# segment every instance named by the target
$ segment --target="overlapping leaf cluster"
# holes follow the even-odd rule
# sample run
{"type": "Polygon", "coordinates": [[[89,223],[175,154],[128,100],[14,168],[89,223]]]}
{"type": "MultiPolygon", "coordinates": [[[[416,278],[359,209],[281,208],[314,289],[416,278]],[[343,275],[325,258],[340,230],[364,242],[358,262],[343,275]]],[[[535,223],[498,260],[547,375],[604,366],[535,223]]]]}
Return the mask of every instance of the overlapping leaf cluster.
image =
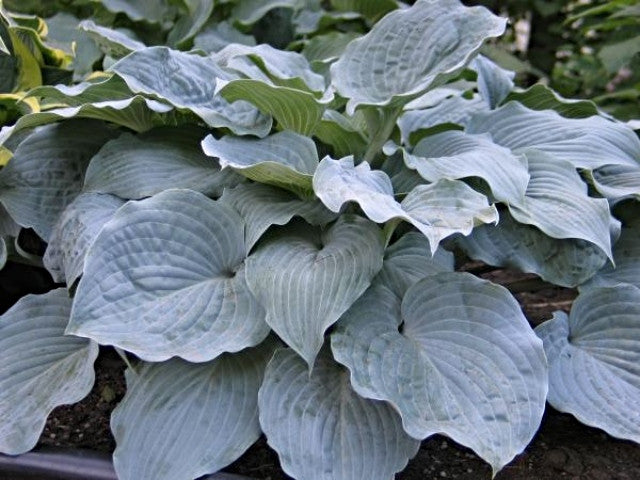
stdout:
{"type": "Polygon", "coordinates": [[[22,226],[32,228],[49,244],[43,262],[56,281],[66,285],[47,294],[23,298],[0,319],[0,450],[14,455],[33,448],[52,407],[81,399],[91,388],[98,344],[114,346],[138,360],[127,370],[127,393],[110,420],[117,445],[113,460],[120,479],[190,479],[219,470],[239,457],[263,432],[289,475],[301,479],[391,479],[417,451],[419,441],[439,432],[472,449],[498,471],[528,444],[540,424],[545,401],[617,436],[640,441],[640,421],[624,413],[640,402],[640,266],[637,203],[640,192],[640,140],[630,128],[600,113],[592,103],[567,101],[541,85],[525,91],[514,88],[511,75],[477,53],[484,41],[502,34],[505,21],[483,8],[466,8],[456,0],[418,0],[412,7],[398,2],[267,0],[151,2],[101,0],[73,34],[95,40],[104,71],[85,74],[77,36],[75,55],[57,66],[76,76],[73,84],[18,84],[29,66],[15,32],[24,27],[41,41],[33,52],[42,52],[56,35],[17,24],[45,25],[38,18],[2,12],[2,61],[15,63],[6,82],[21,109],[0,132],[0,142],[9,162],[0,171],[2,264],[7,260],[6,244],[22,226]],[[454,269],[453,249],[486,263],[531,272],[554,284],[582,289],[570,316],[560,313],[534,331],[507,289],[454,269]],[[263,42],[275,28],[289,44],[287,51],[263,42]]]}

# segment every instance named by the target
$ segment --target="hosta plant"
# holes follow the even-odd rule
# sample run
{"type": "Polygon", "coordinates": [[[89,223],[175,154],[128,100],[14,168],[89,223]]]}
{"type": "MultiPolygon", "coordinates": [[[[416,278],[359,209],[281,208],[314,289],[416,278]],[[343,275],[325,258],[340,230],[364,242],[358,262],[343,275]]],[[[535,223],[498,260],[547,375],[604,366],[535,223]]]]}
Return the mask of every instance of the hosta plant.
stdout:
{"type": "MultiPolygon", "coordinates": [[[[187,480],[222,469],[237,458],[264,433],[286,473],[297,479],[392,479],[416,453],[420,441],[438,432],[475,451],[497,472],[527,446],[539,426],[546,402],[618,437],[640,441],[640,419],[632,414],[640,403],[640,236],[640,142],[634,132],[585,101],[567,101],[543,86],[527,90],[514,88],[511,74],[477,53],[484,42],[502,34],[506,22],[482,7],[465,7],[456,0],[418,0],[411,6],[398,2],[266,0],[149,2],[94,0],[94,15],[78,24],[104,53],[89,76],[76,69],[73,84],[41,83],[23,96],[35,106],[1,129],[0,142],[10,158],[0,173],[0,220],[3,264],[18,227],[31,228],[48,244],[43,263],[60,287],[46,294],[26,296],[0,318],[0,451],[14,455],[34,447],[49,412],[57,405],[78,401],[92,388],[98,345],[115,346],[128,361],[126,394],[111,416],[115,469],[120,480],[187,480]],[[534,331],[508,289],[455,269],[454,255],[537,274],[549,283],[581,289],[571,313],[558,313],[534,331]]],[[[12,37],[1,33],[3,56],[16,55],[12,37]]],[[[3,10],[3,32],[19,18],[3,10]]]]}

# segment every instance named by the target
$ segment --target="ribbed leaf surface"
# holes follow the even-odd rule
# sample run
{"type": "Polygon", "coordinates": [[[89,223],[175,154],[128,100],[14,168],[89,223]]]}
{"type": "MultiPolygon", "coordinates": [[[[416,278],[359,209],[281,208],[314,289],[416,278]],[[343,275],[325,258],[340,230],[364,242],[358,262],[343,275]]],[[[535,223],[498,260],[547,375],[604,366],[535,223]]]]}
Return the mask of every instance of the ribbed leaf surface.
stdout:
{"type": "Polygon", "coordinates": [[[620,237],[613,247],[613,256],[615,263],[615,267],[611,264],[607,265],[594,276],[584,287],[607,286],[614,286],[620,283],[628,283],[640,288],[640,228],[636,225],[622,228],[620,237]]]}

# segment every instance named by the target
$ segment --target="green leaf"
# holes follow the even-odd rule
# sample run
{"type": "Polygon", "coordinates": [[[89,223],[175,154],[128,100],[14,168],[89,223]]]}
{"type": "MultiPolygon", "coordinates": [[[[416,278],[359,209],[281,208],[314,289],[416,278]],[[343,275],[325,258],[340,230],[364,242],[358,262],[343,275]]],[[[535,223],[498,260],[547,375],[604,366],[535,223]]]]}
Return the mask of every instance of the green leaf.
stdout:
{"type": "Polygon", "coordinates": [[[333,147],[333,152],[335,156],[341,157],[351,155],[358,156],[362,156],[365,152],[368,145],[368,140],[361,129],[352,118],[347,117],[334,110],[325,110],[319,123],[314,131],[314,135],[324,143],[333,147]]]}
{"type": "Polygon", "coordinates": [[[167,127],[152,130],[137,136],[125,133],[105,144],[91,160],[85,176],[83,191],[113,194],[126,199],[139,199],[150,196],[170,188],[185,188],[201,192],[208,196],[221,196],[224,186],[234,186],[243,179],[230,170],[220,171],[219,166],[203,153],[200,144],[207,130],[192,126],[186,127],[167,127]]]}
{"type": "Polygon", "coordinates": [[[261,346],[231,355],[224,355],[208,363],[194,364],[177,359],[161,363],[143,363],[138,371],[127,370],[127,393],[112,415],[111,426],[117,445],[114,455],[114,467],[120,480],[188,480],[217,471],[236,460],[261,434],[258,419],[258,390],[261,384],[265,368],[273,352],[274,342],[267,342],[261,346]]]}
{"type": "Polygon", "coordinates": [[[366,289],[373,278],[381,268],[384,248],[381,231],[371,222],[359,216],[345,214],[339,217],[336,223],[324,231],[300,224],[294,224],[280,230],[278,235],[270,237],[246,260],[246,277],[250,288],[267,313],[266,321],[278,335],[302,357],[311,368],[324,340],[324,333],[366,289]]]}
{"type": "Polygon", "coordinates": [[[215,93],[216,79],[231,80],[235,78],[210,58],[181,52],[164,47],[151,47],[133,52],[112,66],[111,70],[120,76],[134,93],[140,93],[157,97],[168,102],[178,108],[192,111],[210,126],[216,128],[228,128],[237,135],[251,134],[262,137],[268,133],[271,127],[271,120],[261,115],[253,106],[245,102],[236,102],[232,105],[215,93]]]}
{"type": "Polygon", "coordinates": [[[542,338],[550,369],[548,402],[556,409],[573,415],[584,424],[600,428],[615,437],[640,442],[640,419],[629,411],[640,402],[640,289],[630,285],[620,285],[616,287],[590,289],[579,296],[574,303],[569,316],[562,312],[556,312],[553,319],[542,324],[536,328],[536,333],[542,338]]]}
{"type": "Polygon", "coordinates": [[[353,389],[366,398],[387,401],[400,413],[405,431],[415,438],[424,439],[436,433],[443,433],[457,442],[470,448],[491,465],[495,474],[525,448],[537,430],[543,414],[547,389],[547,368],[541,343],[529,326],[516,301],[505,288],[463,273],[438,273],[416,283],[406,291],[400,308],[394,307],[394,295],[383,287],[370,290],[341,318],[332,337],[332,349],[337,360],[349,368],[353,389]]]}
{"type": "Polygon", "coordinates": [[[81,194],[64,209],[51,233],[43,260],[45,266],[56,283],[66,283],[70,288],[83,273],[85,257],[88,249],[95,239],[103,225],[110,219],[118,208],[124,204],[124,200],[110,195],[90,194],[81,194]]]}
{"type": "Polygon", "coordinates": [[[162,23],[170,14],[170,7],[167,0],[146,0],[142,2],[135,0],[99,0],[103,7],[114,13],[122,13],[134,21],[142,21],[150,23],[162,23]]]}
{"type": "Polygon", "coordinates": [[[494,142],[512,149],[516,153],[522,149],[533,148],[546,152],[556,159],[568,161],[576,168],[593,169],[609,164],[637,166],[640,155],[640,141],[631,128],[623,124],[597,116],[579,119],[568,119],[553,111],[533,111],[516,102],[511,102],[494,111],[475,114],[467,126],[467,133],[490,133],[494,142]]]}
{"type": "Polygon", "coordinates": [[[80,23],[78,28],[88,34],[99,46],[104,53],[116,59],[121,58],[132,52],[146,48],[145,44],[131,37],[120,31],[98,25],[90,20],[85,20],[80,23]]]}
{"type": "Polygon", "coordinates": [[[622,68],[630,64],[632,58],[640,53],[640,35],[618,42],[605,45],[601,48],[597,55],[607,70],[611,74],[615,74],[622,68]]]}
{"type": "Polygon", "coordinates": [[[183,3],[186,7],[188,13],[179,16],[178,19],[167,37],[167,44],[178,46],[183,46],[197,34],[203,27],[213,12],[214,6],[214,0],[183,0],[183,3]]]}
{"type": "Polygon", "coordinates": [[[367,35],[351,42],[339,60],[331,66],[332,83],[340,95],[349,99],[346,110],[351,115],[359,105],[385,106],[393,103],[404,104],[415,98],[429,89],[441,84],[461,71],[487,38],[499,36],[504,32],[505,20],[495,16],[483,7],[466,8],[456,0],[419,0],[412,7],[391,12],[376,24],[367,35]]]}
{"type": "Polygon", "coordinates": [[[326,349],[319,357],[311,374],[307,366],[292,350],[276,350],[265,372],[265,379],[259,393],[260,424],[267,437],[270,446],[277,451],[283,470],[291,477],[308,480],[342,479],[392,480],[395,473],[403,469],[410,458],[417,453],[419,443],[408,436],[403,430],[397,414],[388,404],[361,398],[349,386],[348,372],[336,365],[326,349]]]}
{"type": "Polygon", "coordinates": [[[300,0],[239,0],[236,4],[232,12],[231,17],[236,21],[242,25],[251,25],[255,23],[263,17],[270,11],[277,8],[287,8],[296,9],[304,3],[300,0]]]}
{"type": "Polygon", "coordinates": [[[4,267],[7,261],[8,257],[8,253],[4,237],[0,237],[0,270],[4,267]]]}
{"type": "Polygon", "coordinates": [[[220,51],[229,44],[234,43],[245,45],[255,45],[255,40],[253,36],[244,34],[235,28],[226,20],[221,22],[213,22],[204,27],[201,32],[196,35],[194,39],[194,48],[204,50],[205,52],[212,53],[220,51]]]}
{"type": "Polygon", "coordinates": [[[568,118],[585,118],[601,114],[593,101],[585,100],[575,100],[563,98],[554,91],[545,85],[541,84],[536,84],[523,91],[513,91],[506,97],[505,102],[516,101],[533,110],[554,110],[562,116],[568,118]]]}
{"type": "Polygon", "coordinates": [[[85,121],[69,121],[40,128],[31,134],[19,145],[9,163],[0,170],[0,201],[17,223],[24,227],[31,227],[47,242],[54,225],[65,207],[74,200],[81,190],[85,171],[91,158],[106,141],[113,137],[114,133],[103,122],[85,121]]]}
{"type": "Polygon", "coordinates": [[[399,6],[395,0],[381,0],[372,2],[368,0],[331,0],[330,2],[332,7],[339,11],[354,12],[358,12],[368,19],[374,21],[391,11],[397,9],[399,6]]]}
{"type": "Polygon", "coordinates": [[[229,205],[239,212],[245,222],[245,240],[247,251],[251,250],[256,243],[271,225],[285,225],[295,216],[303,217],[311,225],[324,225],[336,219],[337,215],[327,210],[322,203],[315,199],[311,200],[302,200],[290,192],[259,183],[244,183],[232,189],[225,189],[220,201],[229,205]]]}
{"type": "Polygon", "coordinates": [[[340,57],[349,43],[356,38],[360,37],[360,34],[353,32],[345,32],[333,31],[323,35],[315,36],[305,43],[302,53],[309,62],[319,62],[326,63],[331,62],[340,57]]]}
{"type": "Polygon", "coordinates": [[[217,157],[222,168],[230,167],[239,173],[253,180],[287,189],[302,196],[308,196],[311,190],[312,176],[318,164],[318,156],[315,144],[310,138],[289,131],[285,131],[274,134],[262,139],[243,138],[231,136],[226,136],[218,140],[212,135],[208,135],[202,142],[202,148],[205,154],[212,157],[217,157]]]}
{"type": "Polygon", "coordinates": [[[481,96],[487,103],[491,109],[496,108],[508,95],[514,86],[513,79],[516,73],[504,69],[483,55],[478,55],[471,64],[471,68],[475,70],[478,74],[478,90],[481,96]]]}
{"type": "Polygon", "coordinates": [[[498,226],[483,225],[475,228],[469,236],[456,238],[456,242],[469,257],[496,266],[511,268],[530,273],[535,273],[548,282],[565,287],[576,287],[595,275],[607,262],[607,255],[593,243],[577,239],[556,239],[551,237],[534,227],[516,222],[507,212],[502,212],[498,226]]]}
{"type": "Polygon", "coordinates": [[[35,446],[44,428],[47,416],[56,406],[78,402],[88,394],[94,383],[93,364],[98,354],[98,345],[86,339],[64,335],[72,304],[66,289],[59,288],[43,295],[29,295],[22,298],[0,318],[0,416],[3,420],[0,424],[0,451],[6,454],[15,455],[27,452],[35,446]]]}
{"type": "Polygon", "coordinates": [[[86,256],[84,274],[78,286],[68,332],[92,338],[103,344],[113,345],[130,351],[147,361],[161,361],[177,355],[192,362],[206,362],[225,352],[234,352],[259,344],[270,331],[264,321],[265,313],[247,287],[243,262],[246,256],[243,220],[233,209],[191,190],[168,190],[150,198],[124,205],[101,230],[86,256]]]}
{"type": "Polygon", "coordinates": [[[599,247],[612,260],[610,226],[619,223],[610,215],[608,200],[589,197],[587,186],[571,164],[542,151],[528,150],[525,153],[529,166],[530,180],[525,197],[520,204],[514,203],[509,205],[510,213],[517,222],[533,225],[551,237],[560,239],[567,238],[583,239],[599,247]]]}
{"type": "Polygon", "coordinates": [[[493,143],[488,135],[473,135],[458,131],[446,131],[426,137],[419,141],[410,153],[404,151],[404,160],[407,167],[416,170],[426,181],[435,182],[441,179],[453,180],[471,177],[479,177],[486,181],[497,200],[507,204],[518,204],[522,202],[529,180],[526,157],[514,154],[508,149],[493,143]]]}

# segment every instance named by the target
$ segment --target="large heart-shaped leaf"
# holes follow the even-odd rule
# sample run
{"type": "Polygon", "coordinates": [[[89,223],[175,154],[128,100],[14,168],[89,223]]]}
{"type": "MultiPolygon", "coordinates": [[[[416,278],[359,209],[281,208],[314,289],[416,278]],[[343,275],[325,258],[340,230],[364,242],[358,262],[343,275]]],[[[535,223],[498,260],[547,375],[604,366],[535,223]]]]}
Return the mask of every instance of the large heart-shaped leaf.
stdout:
{"type": "Polygon", "coordinates": [[[127,199],[139,199],[150,196],[170,188],[184,188],[199,191],[210,196],[221,196],[224,186],[234,186],[243,179],[230,170],[221,172],[220,167],[210,160],[201,150],[200,143],[205,134],[205,130],[192,126],[179,128],[174,127],[156,129],[137,136],[126,133],[105,144],[91,160],[86,173],[83,190],[87,192],[109,193],[127,199]]]}
{"type": "Polygon", "coordinates": [[[381,268],[384,248],[382,233],[376,225],[361,217],[353,215],[343,215],[331,227],[324,231],[312,228],[305,224],[294,224],[286,227],[263,243],[246,261],[246,278],[251,290],[267,312],[266,321],[281,338],[299,354],[312,367],[316,356],[322,346],[326,329],[333,324],[366,289],[373,278],[381,268]]]}
{"type": "Polygon", "coordinates": [[[517,102],[510,102],[499,109],[485,113],[477,113],[468,124],[467,133],[490,133],[494,142],[516,151],[520,149],[533,148],[543,151],[558,159],[568,161],[576,168],[593,169],[606,165],[624,165],[637,166],[640,155],[640,141],[632,130],[622,123],[614,122],[599,116],[577,119],[564,118],[552,110],[537,111],[531,110],[517,102]]]}
{"type": "Polygon", "coordinates": [[[243,262],[246,256],[243,219],[231,208],[190,190],[168,190],[150,198],[123,206],[102,229],[86,256],[84,274],[78,286],[68,332],[92,338],[99,342],[124,348],[149,361],[161,361],[176,355],[194,362],[209,361],[224,352],[235,352],[260,343],[270,331],[264,321],[264,312],[247,287],[243,262]]]}
{"type": "Polygon", "coordinates": [[[85,193],[80,195],[70,204],[63,211],[54,227],[42,261],[56,283],[66,283],[70,288],[82,274],[84,266],[84,261],[88,249],[95,239],[103,225],[110,219],[118,208],[124,204],[124,200],[111,195],[89,194],[85,193]]]}
{"type": "Polygon", "coordinates": [[[311,190],[312,176],[318,164],[318,156],[315,144],[312,139],[289,131],[283,131],[261,139],[242,138],[231,136],[226,136],[218,140],[212,135],[208,135],[202,142],[202,148],[205,154],[213,157],[217,157],[222,168],[230,167],[239,173],[253,180],[281,187],[307,197],[311,190]]]}
{"type": "Polygon", "coordinates": [[[81,191],[83,178],[90,159],[106,141],[113,137],[115,132],[111,131],[104,123],[95,121],[70,121],[43,127],[28,136],[18,147],[8,165],[0,170],[0,201],[19,225],[33,228],[44,240],[48,240],[54,225],[64,209],[81,191]]]}
{"type": "Polygon", "coordinates": [[[574,303],[569,316],[562,312],[555,312],[554,318],[536,327],[536,333],[542,338],[550,368],[548,401],[556,409],[570,413],[583,423],[603,429],[613,436],[640,442],[640,419],[636,413],[640,400],[640,289],[631,285],[619,285],[615,287],[590,289],[581,294],[574,303]]]}
{"type": "Polygon", "coordinates": [[[372,105],[383,106],[395,102],[403,104],[418,96],[431,87],[436,86],[461,71],[487,38],[499,36],[504,32],[505,20],[495,16],[483,7],[466,8],[457,0],[418,0],[411,8],[398,10],[390,13],[377,23],[368,34],[351,42],[340,58],[331,68],[332,82],[339,94],[349,99],[347,110],[351,115],[359,105],[372,105]]]}
{"type": "Polygon", "coordinates": [[[495,473],[526,447],[536,431],[542,418],[547,390],[547,368],[541,343],[529,326],[516,301],[506,289],[470,275],[451,272],[428,276],[408,289],[399,309],[397,297],[382,285],[372,288],[341,318],[332,337],[332,349],[337,360],[349,368],[354,389],[364,397],[389,401],[401,415],[405,430],[415,438],[422,439],[436,433],[444,433],[456,441],[471,448],[491,465],[495,473]]]}
{"type": "Polygon", "coordinates": [[[98,354],[98,345],[88,340],[64,334],[71,308],[71,301],[66,290],[61,288],[42,295],[29,295],[21,299],[0,318],[0,452],[13,455],[23,453],[34,447],[45,425],[46,418],[56,406],[78,402],[88,394],[94,383],[93,364],[98,354]]]}
{"type": "Polygon", "coordinates": [[[258,420],[258,390],[262,382],[265,368],[274,350],[275,342],[270,341],[260,346],[231,355],[224,355],[210,362],[195,365],[178,359],[160,363],[144,363],[135,371],[127,370],[127,392],[122,401],[114,411],[111,418],[111,428],[117,443],[114,455],[114,466],[120,480],[190,480],[218,470],[232,462],[257,440],[261,432],[258,420]]]}
{"type": "Polygon", "coordinates": [[[392,480],[395,473],[403,469],[410,458],[416,454],[419,444],[405,433],[396,412],[386,403],[362,398],[353,392],[349,384],[348,372],[334,362],[328,350],[321,352],[311,375],[304,363],[293,351],[282,349],[276,351],[266,370],[264,382],[259,392],[260,423],[270,445],[278,453],[283,470],[294,478],[308,480],[392,480]]]}
{"type": "Polygon", "coordinates": [[[453,180],[471,177],[479,177],[486,181],[496,199],[507,204],[522,202],[529,180],[526,159],[521,155],[515,155],[508,149],[493,143],[488,135],[472,135],[453,130],[431,135],[419,141],[411,152],[403,152],[406,166],[415,170],[427,181],[434,182],[444,178],[453,180]]]}

